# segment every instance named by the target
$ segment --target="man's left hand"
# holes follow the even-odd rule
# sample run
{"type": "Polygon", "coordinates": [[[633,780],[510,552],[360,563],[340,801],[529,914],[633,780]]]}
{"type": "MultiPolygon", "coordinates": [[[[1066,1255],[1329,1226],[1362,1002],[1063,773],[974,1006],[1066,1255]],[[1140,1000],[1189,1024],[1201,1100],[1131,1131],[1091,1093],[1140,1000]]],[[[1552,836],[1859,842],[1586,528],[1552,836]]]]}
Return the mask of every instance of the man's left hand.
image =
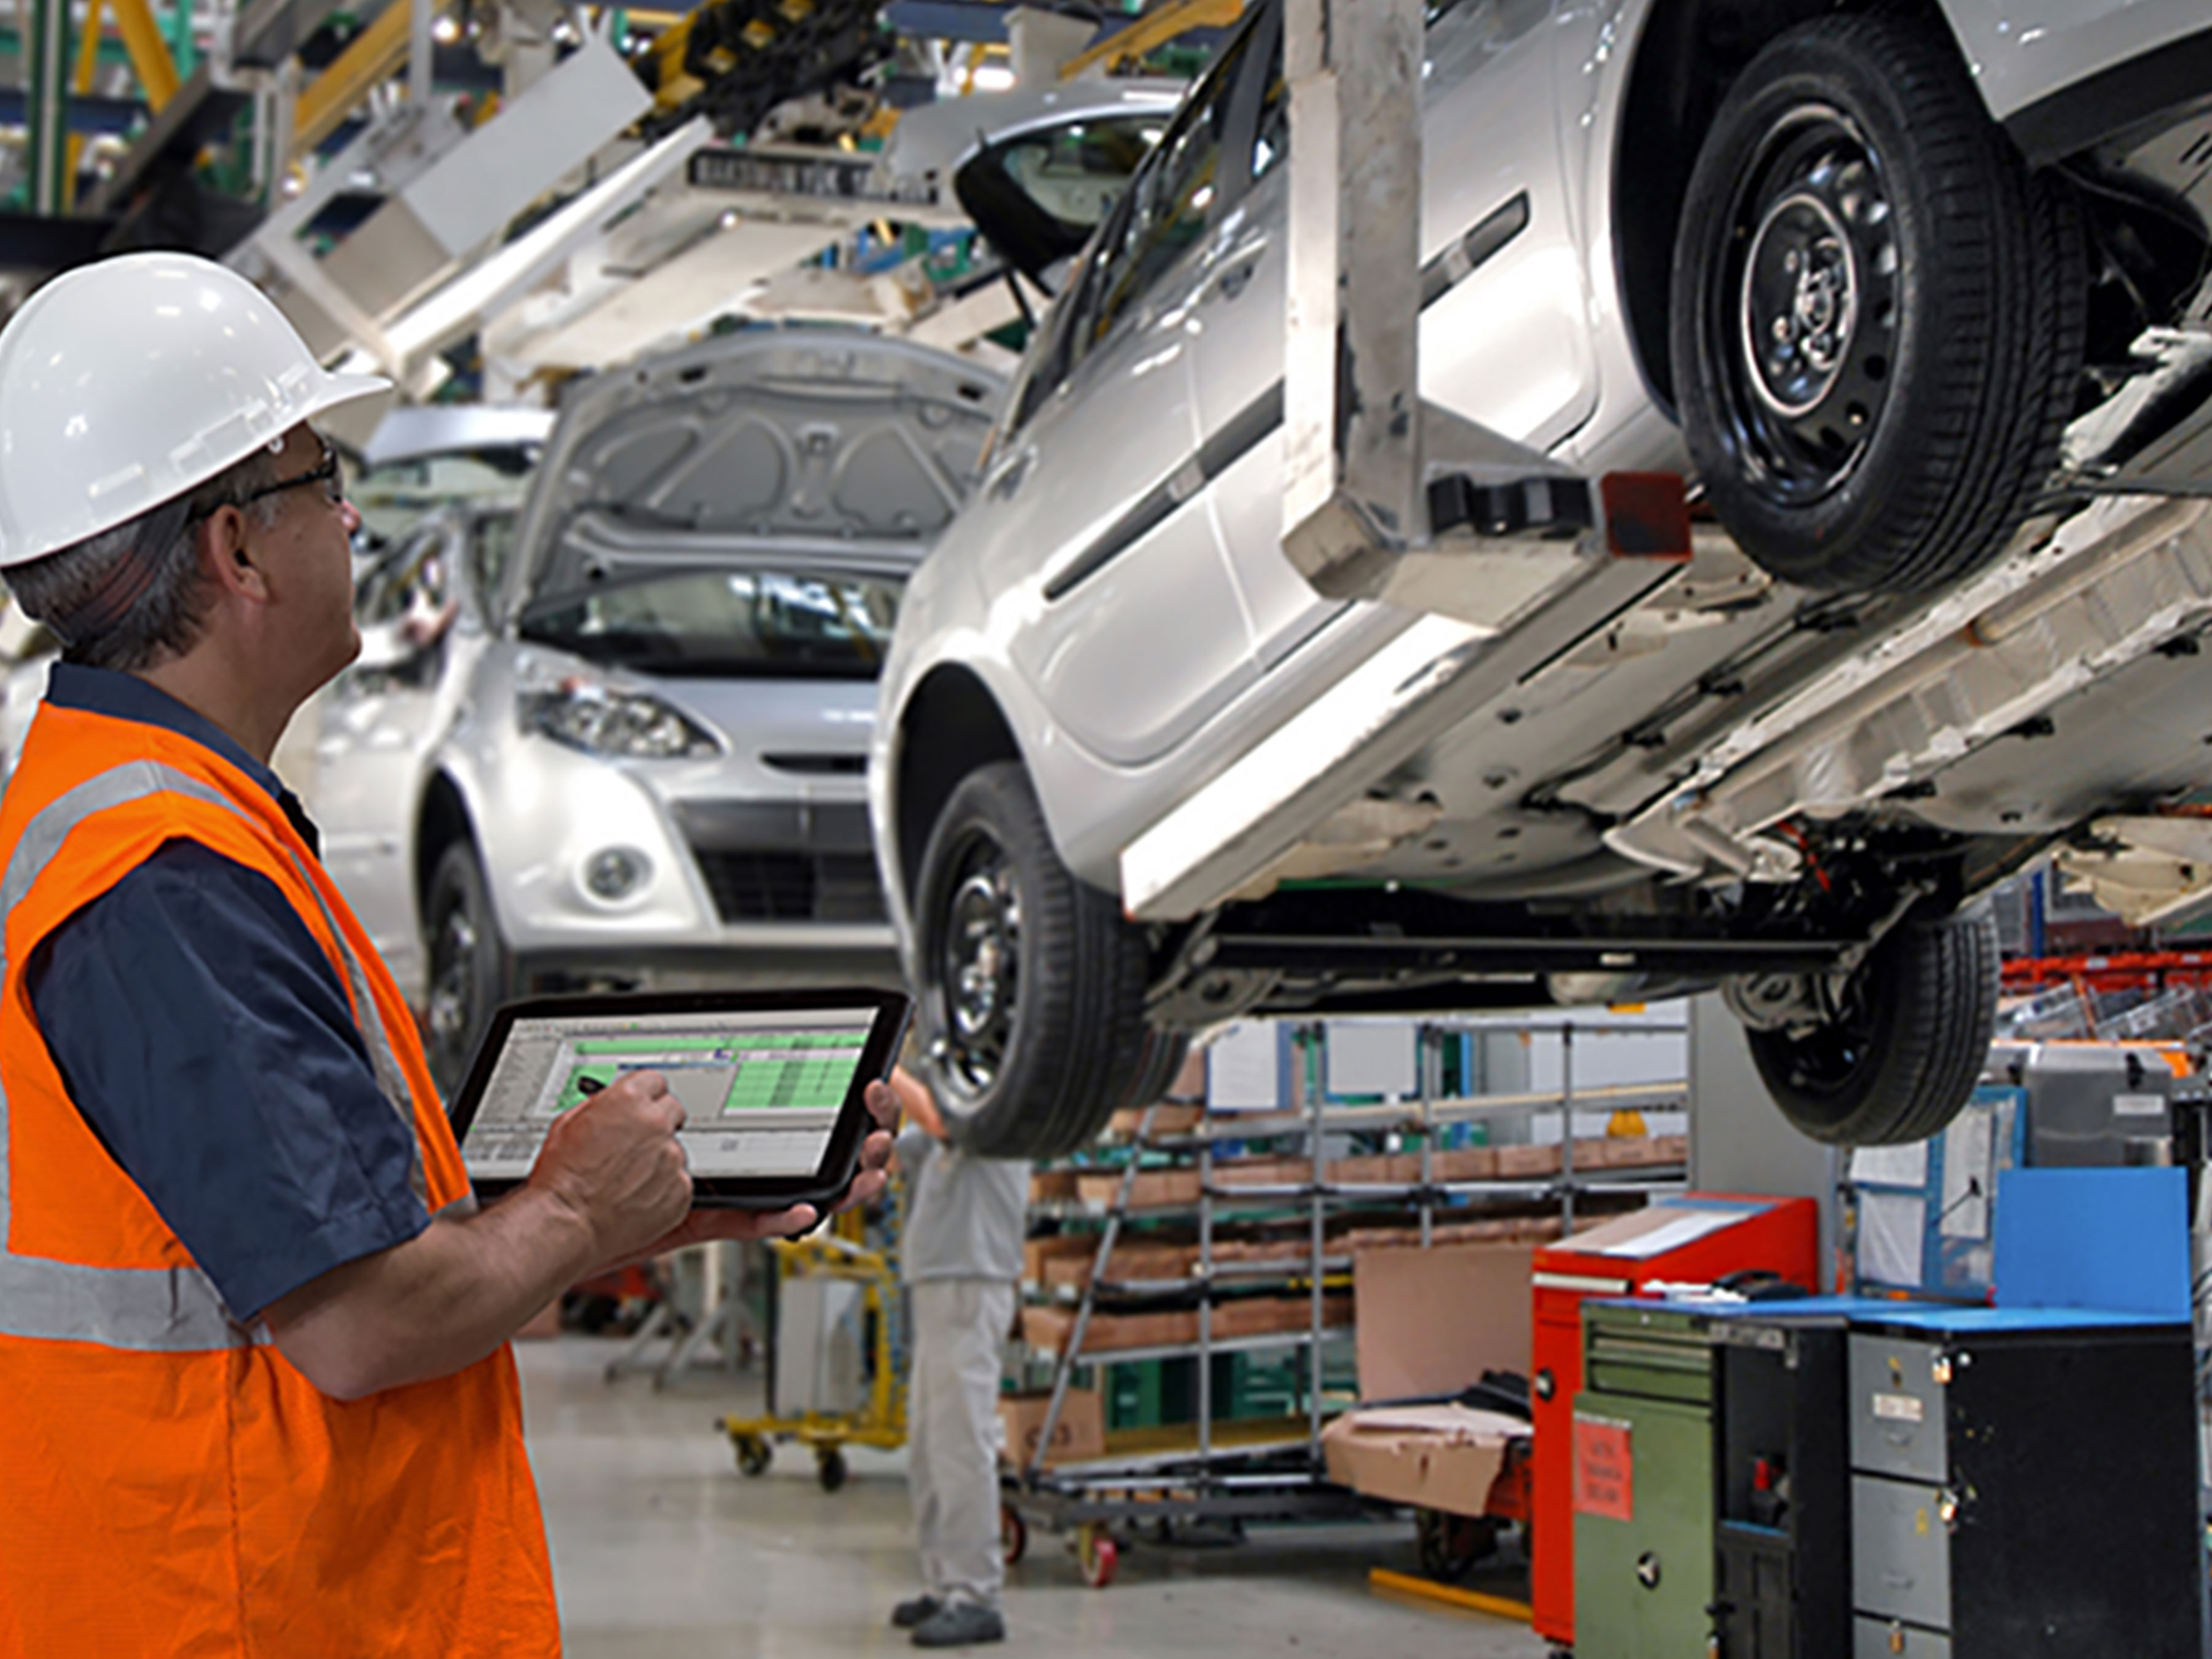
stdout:
{"type": "MultiPolygon", "coordinates": [[[[795,1237],[809,1231],[823,1218],[816,1206],[801,1204],[777,1212],[721,1209],[694,1209],[678,1225],[629,1261],[660,1255],[688,1245],[725,1241],[745,1241],[795,1237]]],[[[860,1150],[855,1176],[842,1197],[830,1210],[830,1214],[872,1202],[884,1192],[893,1143],[890,1131],[897,1124],[901,1109],[900,1098],[886,1083],[878,1082],[869,1085],[865,1103],[878,1127],[866,1138],[860,1150]]],[[[599,1269],[604,1272],[625,1264],[615,1261],[599,1269]]]]}

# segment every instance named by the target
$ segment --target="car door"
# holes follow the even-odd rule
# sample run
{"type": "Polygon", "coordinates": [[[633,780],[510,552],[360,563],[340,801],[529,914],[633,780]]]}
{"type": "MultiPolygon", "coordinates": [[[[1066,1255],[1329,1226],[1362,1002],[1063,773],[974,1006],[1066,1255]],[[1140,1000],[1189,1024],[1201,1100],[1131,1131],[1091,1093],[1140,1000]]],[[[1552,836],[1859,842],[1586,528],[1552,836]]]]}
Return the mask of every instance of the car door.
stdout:
{"type": "Polygon", "coordinates": [[[443,721],[441,695],[450,655],[467,540],[465,520],[450,516],[416,529],[363,577],[356,590],[356,615],[364,643],[362,655],[325,693],[316,753],[315,810],[325,863],[389,963],[410,962],[417,948],[409,833],[421,765],[443,721]]]}
{"type": "MultiPolygon", "coordinates": [[[[1431,25],[1425,76],[1422,388],[1425,398],[1540,448],[1560,441],[1590,416],[1597,392],[1587,313],[1565,200],[1552,52],[1545,27],[1555,0],[1462,0],[1431,25]]],[[[1241,166],[1224,186],[1227,204],[1201,253],[1190,322],[1195,410],[1212,485],[1211,505],[1250,618],[1255,659],[1271,668],[1345,607],[1316,596],[1281,553],[1281,405],[1287,258],[1289,125],[1278,8],[1254,46],[1267,69],[1246,87],[1249,109],[1230,124],[1241,166]]]]}
{"type": "Polygon", "coordinates": [[[1033,367],[973,509],[991,549],[981,566],[991,592],[1030,590],[1031,611],[1013,630],[1012,655],[1063,732],[1101,758],[1135,767],[1170,751],[1256,678],[1243,611],[1208,509],[1192,486],[1197,446],[1185,321],[1203,271],[1198,255],[1212,227],[1228,101],[1248,55],[1233,46],[1200,83],[1077,270],[1052,319],[1045,354],[1033,367]]]}

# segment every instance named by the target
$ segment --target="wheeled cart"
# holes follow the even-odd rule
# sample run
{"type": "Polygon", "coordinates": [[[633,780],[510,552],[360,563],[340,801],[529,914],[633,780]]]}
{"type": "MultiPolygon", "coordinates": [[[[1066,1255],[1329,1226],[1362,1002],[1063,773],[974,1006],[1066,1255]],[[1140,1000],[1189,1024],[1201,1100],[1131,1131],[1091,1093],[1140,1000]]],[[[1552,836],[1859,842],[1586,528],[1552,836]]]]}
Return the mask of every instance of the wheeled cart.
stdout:
{"type": "Polygon", "coordinates": [[[1098,1459],[1007,1473],[1002,1480],[1002,1534],[1009,1565],[1022,1559],[1033,1525],[1070,1537],[1088,1584],[1103,1589],[1114,1581],[1122,1548],[1140,1537],[1170,1544],[1196,1528],[1224,1528],[1234,1537],[1249,1522],[1352,1519],[1364,1512],[1361,1500],[1346,1489],[1329,1485],[1310,1457],[1308,1424],[1301,1418],[1216,1424],[1209,1451],[1200,1452],[1194,1425],[1130,1431],[1109,1437],[1108,1455],[1098,1459]]]}
{"type": "Polygon", "coordinates": [[[894,1247],[875,1248],[833,1234],[772,1244],[777,1270],[772,1347],[775,1357],[769,1413],[758,1417],[724,1416],[718,1425],[732,1439],[738,1468],[745,1476],[762,1476],[769,1468],[775,1442],[792,1441],[813,1448],[821,1486],[831,1492],[842,1487],[849,1474],[843,1448],[855,1444],[890,1449],[904,1444],[907,1433],[907,1385],[902,1351],[901,1298],[894,1247]],[[849,1336],[857,1327],[866,1334],[857,1345],[849,1336]]]}

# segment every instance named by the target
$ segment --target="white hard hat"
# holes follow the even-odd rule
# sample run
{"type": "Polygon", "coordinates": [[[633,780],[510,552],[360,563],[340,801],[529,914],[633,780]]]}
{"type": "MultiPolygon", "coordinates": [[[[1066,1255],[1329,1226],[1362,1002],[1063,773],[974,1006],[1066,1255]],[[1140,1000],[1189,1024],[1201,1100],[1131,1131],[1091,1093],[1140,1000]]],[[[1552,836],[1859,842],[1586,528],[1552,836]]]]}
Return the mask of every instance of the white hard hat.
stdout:
{"type": "Polygon", "coordinates": [[[390,390],[380,376],[326,373],[273,301],[236,271],[192,255],[160,252],[127,254],[80,267],[47,283],[0,331],[0,568],[21,565],[122,524],[215,477],[298,424],[339,404],[390,390]]]}

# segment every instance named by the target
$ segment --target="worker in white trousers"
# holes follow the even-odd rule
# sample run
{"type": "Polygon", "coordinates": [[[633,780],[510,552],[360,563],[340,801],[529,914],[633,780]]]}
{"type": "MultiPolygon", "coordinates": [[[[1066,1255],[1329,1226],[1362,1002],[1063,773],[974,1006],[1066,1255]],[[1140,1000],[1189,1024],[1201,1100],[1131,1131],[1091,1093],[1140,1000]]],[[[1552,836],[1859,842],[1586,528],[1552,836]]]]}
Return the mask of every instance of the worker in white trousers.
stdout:
{"type": "Polygon", "coordinates": [[[1000,1347],[1013,1320],[1022,1265],[1030,1170],[1027,1162],[977,1157],[948,1140],[946,1126],[926,1086],[902,1070],[894,1079],[908,1120],[895,1153],[907,1182],[907,1214],[901,1238],[901,1266],[913,1328],[908,1474],[924,1593],[897,1605],[891,1620],[920,1647],[951,1647],[1004,1640],[1004,1560],[1000,1533],[1000,1347]]]}

